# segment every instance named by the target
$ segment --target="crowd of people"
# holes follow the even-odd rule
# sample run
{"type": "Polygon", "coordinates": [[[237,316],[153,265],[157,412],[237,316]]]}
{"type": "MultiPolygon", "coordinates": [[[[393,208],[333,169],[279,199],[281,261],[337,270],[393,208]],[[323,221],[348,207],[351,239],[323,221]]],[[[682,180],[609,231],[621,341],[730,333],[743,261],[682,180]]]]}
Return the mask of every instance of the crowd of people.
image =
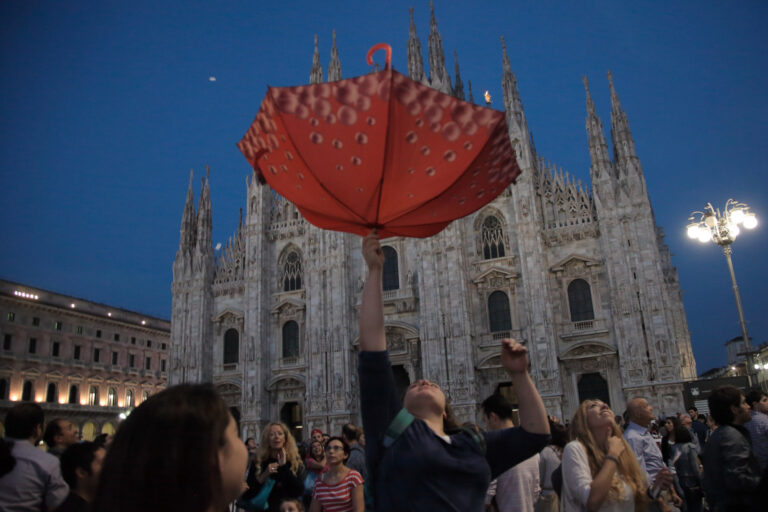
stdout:
{"type": "Polygon", "coordinates": [[[768,502],[768,396],[758,389],[744,393],[728,385],[714,390],[708,398],[709,416],[699,416],[697,409],[658,419],[646,398],[631,398],[620,416],[598,398],[583,401],[567,424],[548,414],[530,376],[527,349],[512,339],[501,341],[500,357],[517,394],[517,410],[500,394],[492,394],[480,404],[481,424],[458,424],[444,391],[435,383],[422,378],[410,384],[401,400],[396,388],[387,351],[382,304],[382,269],[385,258],[374,232],[363,239],[363,255],[368,268],[359,316],[360,352],[358,364],[362,428],[350,423],[332,434],[313,429],[308,440],[298,443],[285,423],[267,423],[259,439],[241,440],[231,411],[210,384],[184,384],[171,387],[144,401],[119,427],[113,439],[102,437],[96,442],[79,442],[75,425],[59,417],[45,424],[41,406],[28,402],[16,404],[5,417],[5,437],[0,444],[0,511],[169,512],[220,512],[226,510],[285,512],[349,511],[566,512],[586,511],[723,512],[763,510],[768,502]],[[47,452],[35,447],[44,438],[47,452]]]}

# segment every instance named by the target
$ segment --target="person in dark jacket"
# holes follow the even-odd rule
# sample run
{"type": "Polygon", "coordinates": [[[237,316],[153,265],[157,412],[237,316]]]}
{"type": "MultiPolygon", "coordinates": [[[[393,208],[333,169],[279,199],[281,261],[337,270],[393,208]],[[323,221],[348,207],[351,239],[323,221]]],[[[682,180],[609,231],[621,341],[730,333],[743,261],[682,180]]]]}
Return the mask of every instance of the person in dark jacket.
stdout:
{"type": "Polygon", "coordinates": [[[758,488],[761,478],[759,466],[752,450],[748,432],[742,425],[750,419],[750,408],[740,390],[732,386],[723,386],[714,390],[708,399],[709,409],[718,426],[706,444],[704,455],[704,489],[711,512],[758,511],[766,503],[758,504],[758,488]]]}
{"type": "Polygon", "coordinates": [[[385,257],[376,234],[372,232],[364,238],[362,249],[368,272],[363,290],[359,321],[360,345],[359,374],[362,420],[367,441],[366,450],[369,477],[373,482],[376,512],[440,511],[445,512],[483,511],[485,494],[491,479],[543,449],[549,440],[549,426],[545,408],[527,370],[529,361],[525,347],[510,339],[503,340],[501,347],[501,364],[508,371],[518,398],[520,426],[482,434],[474,430],[450,430],[450,413],[445,394],[437,384],[425,379],[416,380],[408,387],[402,404],[397,392],[389,360],[385,333],[382,296],[383,268],[385,257]]]}

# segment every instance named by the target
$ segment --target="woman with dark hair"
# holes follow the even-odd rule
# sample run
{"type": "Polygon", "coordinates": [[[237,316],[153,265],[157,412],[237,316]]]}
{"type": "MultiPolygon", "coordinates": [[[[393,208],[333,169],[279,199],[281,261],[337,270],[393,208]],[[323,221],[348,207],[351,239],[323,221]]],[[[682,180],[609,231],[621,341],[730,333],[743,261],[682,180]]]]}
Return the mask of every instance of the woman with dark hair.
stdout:
{"type": "Polygon", "coordinates": [[[469,429],[450,430],[446,396],[438,384],[425,379],[417,380],[408,387],[402,402],[397,391],[387,349],[382,297],[384,254],[375,231],[363,238],[362,252],[368,271],[363,290],[359,321],[360,350],[358,367],[363,425],[367,439],[366,458],[377,512],[438,510],[459,512],[482,510],[486,491],[491,480],[511,467],[539,452],[549,440],[549,428],[545,408],[527,370],[529,361],[525,347],[510,339],[502,340],[500,358],[502,366],[507,369],[518,398],[520,426],[481,434],[469,429]]]}
{"type": "Polygon", "coordinates": [[[714,389],[708,398],[708,403],[711,415],[718,426],[706,444],[703,457],[704,465],[703,486],[711,512],[721,512],[733,510],[760,510],[758,492],[761,476],[759,465],[752,451],[747,430],[743,426],[750,418],[750,408],[740,390],[732,386],[725,386],[714,389]]]}
{"type": "Polygon", "coordinates": [[[236,424],[226,404],[210,385],[181,384],[167,389],[153,396],[136,408],[120,426],[105,458],[92,512],[166,512],[170,510],[182,510],[186,512],[219,512],[242,493],[245,487],[244,477],[247,463],[247,450],[238,437],[236,424]]]}
{"type": "Polygon", "coordinates": [[[320,475],[329,468],[328,464],[325,449],[322,442],[317,440],[312,440],[309,446],[309,451],[305,459],[306,475],[304,481],[304,490],[303,503],[308,507],[311,502],[315,482],[320,475]]]}
{"type": "Polygon", "coordinates": [[[550,418],[549,423],[551,435],[551,442],[540,452],[539,467],[541,493],[534,507],[535,512],[557,512],[559,509],[558,496],[554,488],[552,480],[552,474],[561,464],[563,450],[568,441],[568,435],[567,430],[563,425],[558,422],[554,421],[550,418]]]}
{"type": "Polygon", "coordinates": [[[363,476],[357,471],[346,467],[345,463],[348,459],[351,451],[349,445],[339,436],[330,437],[325,447],[330,468],[321,474],[315,483],[309,512],[316,512],[327,511],[332,512],[364,512],[363,476]]]}
{"type": "Polygon", "coordinates": [[[664,425],[665,433],[661,441],[661,450],[663,459],[665,462],[669,461],[671,454],[671,448],[675,445],[676,441],[675,435],[676,429],[680,426],[680,422],[678,418],[674,416],[670,416],[665,419],[664,425]]]}
{"type": "Polygon", "coordinates": [[[701,465],[695,443],[690,431],[684,425],[678,425],[674,431],[675,442],[670,451],[669,466],[676,470],[677,476],[688,512],[702,512],[701,465]]]}

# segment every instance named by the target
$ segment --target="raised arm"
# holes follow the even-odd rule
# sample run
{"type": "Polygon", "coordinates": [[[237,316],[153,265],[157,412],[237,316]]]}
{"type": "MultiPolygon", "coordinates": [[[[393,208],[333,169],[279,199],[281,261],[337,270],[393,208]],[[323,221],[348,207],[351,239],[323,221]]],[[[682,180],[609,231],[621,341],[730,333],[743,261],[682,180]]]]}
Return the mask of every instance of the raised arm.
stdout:
{"type": "Polygon", "coordinates": [[[382,274],[385,257],[380,245],[378,235],[373,231],[363,238],[362,247],[362,252],[368,271],[363,290],[361,307],[359,319],[360,351],[385,351],[387,347],[384,326],[382,295],[382,274]]]}
{"type": "Polygon", "coordinates": [[[501,356],[502,365],[506,368],[510,375],[518,399],[520,427],[530,433],[539,434],[550,434],[549,424],[546,410],[539,394],[528,372],[528,358],[527,349],[519,343],[512,339],[506,339],[502,341],[501,356]]]}

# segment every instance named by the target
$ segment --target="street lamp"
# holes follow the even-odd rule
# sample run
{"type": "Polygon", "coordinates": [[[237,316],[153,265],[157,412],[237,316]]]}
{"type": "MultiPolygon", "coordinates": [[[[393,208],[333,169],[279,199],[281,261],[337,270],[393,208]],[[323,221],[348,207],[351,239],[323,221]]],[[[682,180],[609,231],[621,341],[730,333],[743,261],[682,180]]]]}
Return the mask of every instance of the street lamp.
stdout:
{"type": "Polygon", "coordinates": [[[728,265],[743,338],[746,350],[746,366],[749,385],[753,384],[750,376],[753,372],[751,343],[749,338],[731,257],[731,245],[741,232],[740,225],[749,230],[754,229],[758,224],[756,215],[749,211],[749,207],[745,203],[741,203],[729,198],[722,213],[714,208],[711,203],[707,204],[704,211],[696,211],[691,214],[687,228],[688,237],[706,243],[711,241],[722,247],[728,265]]]}

